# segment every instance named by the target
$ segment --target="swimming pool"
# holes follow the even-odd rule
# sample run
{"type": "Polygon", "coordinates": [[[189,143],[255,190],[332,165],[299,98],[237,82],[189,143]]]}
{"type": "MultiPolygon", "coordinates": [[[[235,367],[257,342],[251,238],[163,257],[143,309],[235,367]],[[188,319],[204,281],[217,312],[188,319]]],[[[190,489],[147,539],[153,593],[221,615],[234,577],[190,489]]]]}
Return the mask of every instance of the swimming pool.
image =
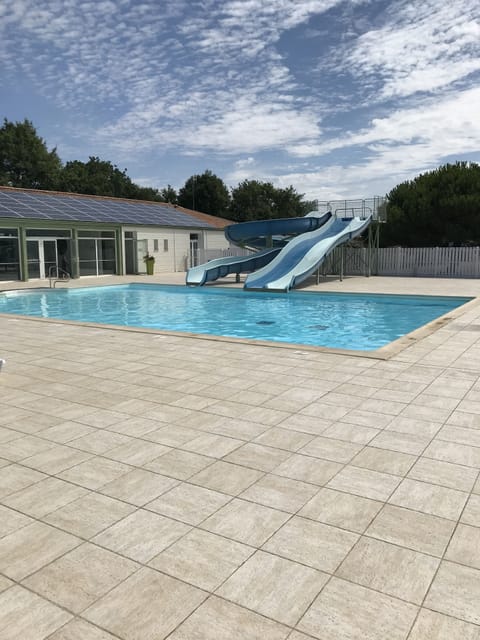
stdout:
{"type": "Polygon", "coordinates": [[[456,297],[349,294],[292,291],[288,293],[247,292],[239,289],[215,288],[193,289],[182,286],[139,284],[87,288],[17,291],[0,294],[0,313],[14,314],[104,324],[150,328],[192,333],[365,351],[379,348],[471,300],[467,297],[456,297]]]}

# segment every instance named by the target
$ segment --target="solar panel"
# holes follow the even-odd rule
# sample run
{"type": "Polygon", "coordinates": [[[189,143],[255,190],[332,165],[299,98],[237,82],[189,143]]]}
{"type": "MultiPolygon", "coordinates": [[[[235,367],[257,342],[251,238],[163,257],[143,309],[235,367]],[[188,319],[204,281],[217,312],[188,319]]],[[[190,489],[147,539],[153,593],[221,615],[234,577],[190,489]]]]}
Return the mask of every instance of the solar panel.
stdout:
{"type": "Polygon", "coordinates": [[[204,227],[217,228],[211,225],[172,207],[158,203],[150,203],[126,202],[112,198],[99,200],[80,196],[71,196],[51,195],[43,193],[34,194],[20,191],[16,192],[0,190],[0,218],[45,219],[59,221],[63,220],[68,221],[147,225],[174,227],[204,227]]]}

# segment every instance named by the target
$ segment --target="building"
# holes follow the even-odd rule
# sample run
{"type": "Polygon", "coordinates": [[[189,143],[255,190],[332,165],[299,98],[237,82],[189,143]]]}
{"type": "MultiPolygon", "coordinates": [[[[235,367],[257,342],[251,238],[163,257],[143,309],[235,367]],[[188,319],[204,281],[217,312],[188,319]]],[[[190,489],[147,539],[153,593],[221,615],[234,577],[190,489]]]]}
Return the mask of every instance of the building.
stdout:
{"type": "Polygon", "coordinates": [[[199,250],[221,250],[229,247],[223,230],[230,222],[224,219],[164,203],[16,188],[0,186],[0,280],[23,280],[47,278],[59,269],[76,278],[84,276],[119,275],[145,273],[144,256],[148,253],[155,257],[155,272],[183,271],[195,264],[199,250]]]}

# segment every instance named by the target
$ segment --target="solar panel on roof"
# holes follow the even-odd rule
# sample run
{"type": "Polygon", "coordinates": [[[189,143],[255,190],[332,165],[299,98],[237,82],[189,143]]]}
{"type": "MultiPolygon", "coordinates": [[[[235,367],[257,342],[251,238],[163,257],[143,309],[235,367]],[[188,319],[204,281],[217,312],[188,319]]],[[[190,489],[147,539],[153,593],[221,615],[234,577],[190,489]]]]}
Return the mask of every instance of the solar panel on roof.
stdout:
{"type": "Polygon", "coordinates": [[[215,227],[210,224],[201,221],[183,212],[161,204],[118,201],[114,199],[100,200],[89,198],[50,195],[41,193],[37,194],[22,192],[12,192],[0,190],[0,217],[12,218],[62,220],[85,222],[101,222],[146,225],[181,227],[215,227]]]}

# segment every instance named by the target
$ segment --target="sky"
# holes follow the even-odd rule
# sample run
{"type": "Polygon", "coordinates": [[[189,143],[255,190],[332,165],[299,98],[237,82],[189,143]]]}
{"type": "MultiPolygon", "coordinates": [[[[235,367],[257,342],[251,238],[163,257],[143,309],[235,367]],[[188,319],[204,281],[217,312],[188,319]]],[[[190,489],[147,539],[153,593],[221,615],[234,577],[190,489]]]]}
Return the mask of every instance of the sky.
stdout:
{"type": "Polygon", "coordinates": [[[31,120],[50,150],[54,146],[63,162],[95,156],[113,162],[141,186],[180,188],[190,176],[210,169],[232,188],[245,179],[272,182],[276,187],[292,186],[308,199],[329,200],[385,195],[399,183],[445,163],[460,160],[480,162],[480,2],[474,0],[17,0],[0,2],[0,116],[11,121],[31,120]]]}

